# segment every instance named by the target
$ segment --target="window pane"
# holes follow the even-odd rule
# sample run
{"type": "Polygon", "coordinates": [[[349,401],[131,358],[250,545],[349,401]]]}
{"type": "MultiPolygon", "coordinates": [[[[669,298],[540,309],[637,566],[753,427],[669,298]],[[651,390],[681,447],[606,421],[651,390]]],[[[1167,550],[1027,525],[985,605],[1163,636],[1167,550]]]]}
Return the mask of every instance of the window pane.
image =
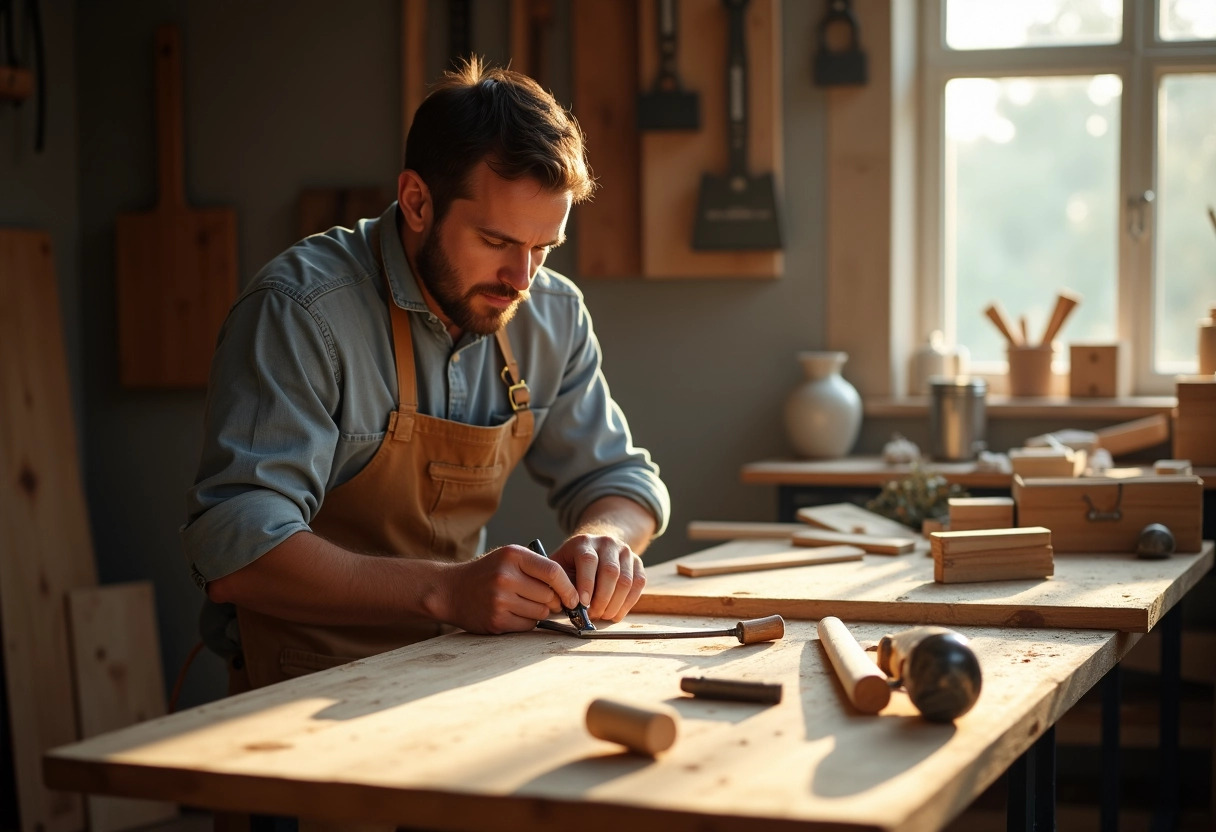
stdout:
{"type": "Polygon", "coordinates": [[[1197,371],[1197,321],[1216,305],[1216,220],[1208,216],[1209,207],[1216,208],[1216,73],[1167,75],[1162,79],[1158,93],[1158,146],[1157,150],[1156,273],[1154,320],[1154,364],[1157,372],[1169,374],[1197,371]]]}
{"type": "Polygon", "coordinates": [[[1058,337],[1062,341],[1114,341],[1116,325],[1119,119],[1122,85],[1117,75],[1089,76],[1014,78],[963,78],[951,80],[945,87],[944,228],[944,306],[947,329],[980,361],[1004,361],[1005,342],[982,312],[989,302],[999,301],[1014,320],[1027,315],[1031,344],[1039,343],[1059,289],[1068,288],[1084,298],[1058,337]]]}
{"type": "MultiPolygon", "coordinates": [[[[959,50],[990,49],[1119,43],[1122,38],[1122,0],[946,0],[946,43],[949,48],[959,50]]],[[[1193,0],[1200,3],[1211,3],[1213,0],[1193,0]]],[[[1182,4],[1188,0],[1174,0],[1182,4]]]]}
{"type": "Polygon", "coordinates": [[[1160,39],[1167,41],[1185,41],[1211,39],[1216,38],[1216,3],[1211,0],[1161,0],[1160,11],[1160,39]]]}

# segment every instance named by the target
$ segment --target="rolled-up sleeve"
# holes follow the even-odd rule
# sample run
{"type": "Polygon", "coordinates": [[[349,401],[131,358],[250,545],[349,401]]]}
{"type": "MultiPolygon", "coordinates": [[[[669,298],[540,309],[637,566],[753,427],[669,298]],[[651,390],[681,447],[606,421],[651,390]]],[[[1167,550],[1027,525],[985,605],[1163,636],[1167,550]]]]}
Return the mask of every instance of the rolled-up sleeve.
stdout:
{"type": "Polygon", "coordinates": [[[243,297],[231,311],[221,333],[211,369],[199,470],[193,487],[187,493],[187,522],[182,528],[183,549],[197,580],[214,580],[243,567],[299,531],[306,530],[321,503],[330,478],[339,431],[333,417],[340,392],[332,339],[325,321],[291,295],[268,284],[243,297]]]}
{"type": "Polygon", "coordinates": [[[568,359],[556,397],[548,406],[548,412],[524,461],[531,475],[548,489],[548,501],[566,532],[573,530],[585,509],[598,499],[608,496],[628,497],[648,509],[656,519],[656,536],[665,530],[670,516],[670,496],[647,450],[634,446],[626,417],[611,395],[601,367],[602,353],[582,298],[575,298],[569,342],[565,346],[568,359]]]}

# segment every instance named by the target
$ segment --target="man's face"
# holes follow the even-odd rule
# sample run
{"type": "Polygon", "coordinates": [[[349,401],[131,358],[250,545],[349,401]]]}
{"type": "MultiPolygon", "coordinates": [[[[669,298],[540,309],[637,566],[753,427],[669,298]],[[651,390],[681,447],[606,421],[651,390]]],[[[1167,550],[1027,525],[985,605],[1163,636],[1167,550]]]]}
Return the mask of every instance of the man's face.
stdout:
{"type": "Polygon", "coordinates": [[[543,191],[534,179],[507,181],[498,176],[483,162],[473,169],[469,177],[470,199],[454,199],[445,218],[430,229],[416,255],[416,263],[428,303],[448,327],[481,335],[489,335],[506,324],[529,296],[528,287],[550,250],[565,241],[564,231],[571,204],[570,193],[543,191]]]}

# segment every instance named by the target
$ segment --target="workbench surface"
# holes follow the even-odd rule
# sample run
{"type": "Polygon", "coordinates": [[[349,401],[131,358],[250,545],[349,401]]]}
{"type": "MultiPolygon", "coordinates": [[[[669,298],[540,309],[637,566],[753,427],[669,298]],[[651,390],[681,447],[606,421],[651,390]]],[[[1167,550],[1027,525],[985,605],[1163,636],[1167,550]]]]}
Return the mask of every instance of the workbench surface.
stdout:
{"type": "Polygon", "coordinates": [[[917,552],[895,556],[867,554],[859,561],[693,578],[677,574],[676,562],[707,563],[714,560],[791,551],[808,551],[778,540],[728,542],[683,558],[648,567],[646,591],[635,608],[638,612],[754,617],[775,612],[789,618],[814,619],[831,614],[841,619],[955,625],[1086,628],[1146,632],[1213,566],[1213,541],[1203,541],[1201,553],[1176,555],[1162,560],[1141,560],[1130,554],[1057,554],[1054,559],[1055,574],[1052,578],[939,585],[933,579],[933,560],[924,553],[925,543],[917,552]]]}
{"type": "MultiPolygon", "coordinates": [[[[191,806],[445,829],[488,830],[578,829],[582,832],[675,832],[699,830],[873,829],[896,830],[938,828],[957,815],[1114,665],[1141,636],[1118,632],[957,628],[969,637],[983,668],[983,691],[974,709],[951,726],[924,723],[901,692],[879,716],[860,716],[848,704],[816,637],[814,622],[788,621],[785,639],[746,647],[731,639],[587,642],[546,631],[500,636],[454,634],[52,750],[46,757],[46,777],[52,788],[178,801],[191,806]],[[628,753],[585,732],[584,715],[590,700],[601,697],[675,709],[681,718],[677,743],[656,760],[628,753]],[[695,700],[680,694],[680,677],[701,675],[784,683],[784,700],[777,705],[695,700]]],[[[736,620],[632,614],[613,629],[730,627],[736,620]]],[[[863,647],[903,627],[849,623],[863,647]]]]}

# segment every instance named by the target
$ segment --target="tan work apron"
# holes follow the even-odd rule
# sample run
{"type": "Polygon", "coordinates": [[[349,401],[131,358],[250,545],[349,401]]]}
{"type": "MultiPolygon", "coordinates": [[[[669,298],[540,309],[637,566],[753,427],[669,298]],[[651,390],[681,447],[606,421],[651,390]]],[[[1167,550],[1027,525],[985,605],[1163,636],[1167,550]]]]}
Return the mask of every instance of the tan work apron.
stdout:
{"type": "MultiPolygon", "coordinates": [[[[508,476],[530,446],[534,425],[526,383],[522,380],[504,328],[494,333],[506,363],[501,374],[515,412],[506,423],[491,427],[469,425],[418,413],[415,364],[409,314],[393,302],[390,288],[389,304],[399,393],[398,410],[390,414],[386,436],[372,460],[354,478],[329,492],[310,526],[315,533],[349,550],[373,555],[418,557],[445,562],[468,561],[475,556],[481,530],[496,510],[508,476]]],[[[233,688],[259,687],[396,648],[454,629],[425,619],[405,619],[391,627],[303,625],[237,607],[247,679],[233,678],[233,688]]]]}

